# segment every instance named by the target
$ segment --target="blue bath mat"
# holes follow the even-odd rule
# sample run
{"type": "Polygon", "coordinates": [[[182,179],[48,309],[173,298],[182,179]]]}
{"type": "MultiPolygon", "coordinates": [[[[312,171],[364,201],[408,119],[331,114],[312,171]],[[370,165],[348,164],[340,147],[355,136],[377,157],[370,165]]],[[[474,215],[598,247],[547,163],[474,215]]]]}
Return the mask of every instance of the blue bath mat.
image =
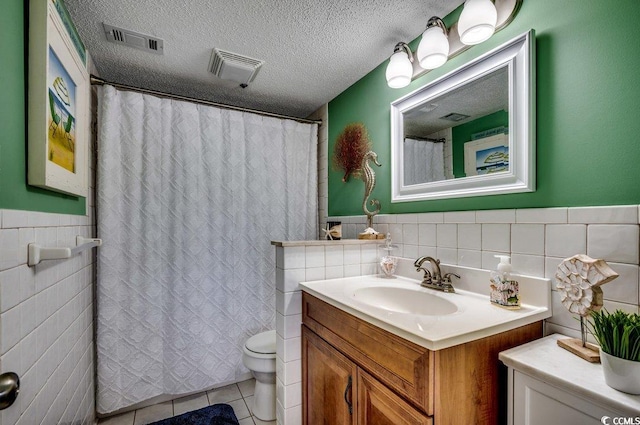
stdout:
{"type": "Polygon", "coordinates": [[[193,411],[177,416],[152,423],[151,425],[240,425],[231,406],[227,404],[216,404],[197,410],[193,411]]]}

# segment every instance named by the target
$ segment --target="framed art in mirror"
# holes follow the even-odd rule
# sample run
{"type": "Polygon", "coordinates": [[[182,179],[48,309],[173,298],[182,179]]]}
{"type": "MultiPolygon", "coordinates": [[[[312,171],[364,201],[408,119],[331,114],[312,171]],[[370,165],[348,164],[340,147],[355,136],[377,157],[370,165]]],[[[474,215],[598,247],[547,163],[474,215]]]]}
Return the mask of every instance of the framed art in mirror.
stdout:
{"type": "Polygon", "coordinates": [[[86,67],[86,52],[61,0],[38,0],[29,2],[29,64],[28,87],[28,184],[71,195],[87,197],[87,181],[89,125],[89,77],[86,67]]]}
{"type": "Polygon", "coordinates": [[[392,202],[453,198],[535,191],[535,32],[531,30],[391,103],[391,163],[392,202]]]}
{"type": "Polygon", "coordinates": [[[483,175],[506,171],[509,169],[509,156],[508,135],[503,133],[475,140],[464,143],[464,166],[465,176],[483,175]]]}

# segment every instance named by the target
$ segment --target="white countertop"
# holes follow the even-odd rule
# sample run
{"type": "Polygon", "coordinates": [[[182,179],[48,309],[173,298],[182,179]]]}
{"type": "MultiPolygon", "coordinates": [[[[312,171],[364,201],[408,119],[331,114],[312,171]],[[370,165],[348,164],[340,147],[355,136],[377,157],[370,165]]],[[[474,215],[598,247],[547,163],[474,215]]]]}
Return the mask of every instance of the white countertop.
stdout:
{"type": "Polygon", "coordinates": [[[569,338],[558,333],[499,353],[500,360],[507,366],[549,384],[585,397],[592,401],[620,412],[627,415],[636,416],[640,415],[640,395],[631,395],[616,390],[606,385],[601,364],[597,363],[590,363],[582,359],[557,345],[557,339],[569,338]]]}
{"type": "MultiPolygon", "coordinates": [[[[499,333],[542,320],[551,316],[550,305],[537,306],[523,303],[521,310],[506,310],[491,304],[488,296],[456,288],[457,293],[446,293],[420,287],[417,280],[399,277],[389,279],[373,275],[299,283],[302,290],[334,306],[359,318],[431,350],[439,350],[499,333]],[[416,289],[450,301],[457,306],[458,311],[452,314],[437,316],[398,313],[360,302],[353,295],[356,289],[372,286],[395,286],[416,289]]],[[[430,307],[425,304],[425,312],[430,307]]],[[[486,284],[488,290],[488,280],[486,284]]]]}

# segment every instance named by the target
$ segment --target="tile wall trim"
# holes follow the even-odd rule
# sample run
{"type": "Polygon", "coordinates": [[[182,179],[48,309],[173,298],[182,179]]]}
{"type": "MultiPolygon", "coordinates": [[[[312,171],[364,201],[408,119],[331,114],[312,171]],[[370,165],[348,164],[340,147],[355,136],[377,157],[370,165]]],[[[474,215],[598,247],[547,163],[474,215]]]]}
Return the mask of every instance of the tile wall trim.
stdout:
{"type": "Polygon", "coordinates": [[[95,253],[87,251],[68,260],[45,261],[34,267],[27,266],[27,245],[34,242],[52,246],[73,246],[77,235],[91,237],[95,235],[94,218],[94,206],[87,200],[87,216],[0,209],[0,364],[3,371],[15,371],[21,378],[21,392],[15,404],[0,412],[0,423],[4,425],[43,423],[95,423],[94,399],[93,294],[95,253]]]}
{"type": "Polygon", "coordinates": [[[290,243],[271,243],[275,245],[276,259],[276,391],[277,397],[276,406],[277,424],[282,425],[298,425],[302,424],[301,347],[302,297],[299,282],[329,278],[338,278],[371,274],[376,273],[378,256],[377,243],[366,241],[337,241],[331,242],[301,241],[290,243]]]}
{"type": "MultiPolygon", "coordinates": [[[[374,217],[374,227],[382,233],[390,232],[394,241],[399,247],[395,254],[401,257],[411,258],[422,255],[438,255],[444,262],[487,269],[493,269],[496,263],[495,254],[511,255],[514,269],[521,273],[541,277],[553,278],[558,264],[565,258],[581,253],[604,259],[622,276],[603,287],[605,301],[630,311],[640,311],[640,283],[638,278],[640,261],[640,205],[617,205],[612,206],[486,210],[457,212],[381,215],[374,217]],[[406,238],[413,233],[418,222],[418,238],[406,238]]],[[[365,216],[332,216],[329,220],[343,222],[344,238],[352,238],[365,227],[365,216]]],[[[568,314],[558,308],[548,322],[568,329],[577,330],[577,323],[573,320],[565,320],[568,314]]]]}

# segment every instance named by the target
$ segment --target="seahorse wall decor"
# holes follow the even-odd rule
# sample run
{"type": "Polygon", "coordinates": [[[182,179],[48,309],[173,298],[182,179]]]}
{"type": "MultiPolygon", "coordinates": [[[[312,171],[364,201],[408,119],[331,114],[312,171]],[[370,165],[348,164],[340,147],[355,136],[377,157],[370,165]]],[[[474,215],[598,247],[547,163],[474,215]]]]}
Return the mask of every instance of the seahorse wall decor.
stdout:
{"type": "Polygon", "coordinates": [[[377,154],[373,151],[368,151],[364,156],[362,161],[361,168],[363,174],[362,176],[365,186],[365,190],[363,202],[363,209],[367,217],[367,228],[373,228],[373,217],[380,212],[380,202],[376,198],[369,201],[370,205],[375,207],[375,210],[369,211],[367,207],[367,201],[375,186],[375,173],[369,164],[369,160],[378,166],[381,166],[377,158],[377,154]]]}

